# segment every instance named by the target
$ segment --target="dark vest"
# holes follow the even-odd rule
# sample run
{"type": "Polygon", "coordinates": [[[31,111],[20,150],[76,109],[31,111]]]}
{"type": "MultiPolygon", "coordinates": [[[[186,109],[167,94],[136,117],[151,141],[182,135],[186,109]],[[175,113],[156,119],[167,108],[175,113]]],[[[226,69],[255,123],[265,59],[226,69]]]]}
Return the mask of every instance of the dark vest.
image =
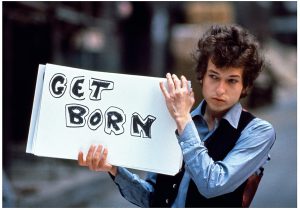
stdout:
{"type": "MultiPolygon", "coordinates": [[[[219,161],[224,159],[228,153],[232,150],[241,133],[247,125],[255,117],[247,111],[242,111],[237,130],[231,126],[227,120],[221,119],[220,124],[216,130],[205,142],[205,146],[207,147],[209,156],[215,161],[219,161]]],[[[188,189],[185,207],[242,207],[242,199],[243,193],[246,183],[246,181],[238,187],[235,191],[219,196],[208,199],[201,195],[196,186],[193,180],[191,179],[188,189]]],[[[151,207],[170,207],[173,203],[177,195],[180,182],[181,182],[184,172],[184,166],[179,173],[174,176],[171,176],[159,174],[157,176],[155,187],[154,185],[155,190],[151,199],[151,207]]]]}

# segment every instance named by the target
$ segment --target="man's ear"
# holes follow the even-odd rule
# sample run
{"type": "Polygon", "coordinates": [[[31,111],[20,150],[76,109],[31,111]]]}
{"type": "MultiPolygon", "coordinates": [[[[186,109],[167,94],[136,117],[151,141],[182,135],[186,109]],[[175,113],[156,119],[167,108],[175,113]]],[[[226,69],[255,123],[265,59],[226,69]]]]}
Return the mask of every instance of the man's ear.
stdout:
{"type": "Polygon", "coordinates": [[[250,88],[248,87],[244,87],[246,88],[242,88],[244,89],[242,90],[240,98],[242,98],[246,97],[250,88]]]}

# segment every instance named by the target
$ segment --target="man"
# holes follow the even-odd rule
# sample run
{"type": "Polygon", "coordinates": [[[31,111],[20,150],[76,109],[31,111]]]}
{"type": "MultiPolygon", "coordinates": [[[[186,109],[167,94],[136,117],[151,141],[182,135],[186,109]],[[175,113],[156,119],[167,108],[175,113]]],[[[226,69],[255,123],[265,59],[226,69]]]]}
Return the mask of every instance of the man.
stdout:
{"type": "Polygon", "coordinates": [[[108,152],[105,148],[101,155],[102,147],[91,146],[85,161],[80,151],[78,158],[79,165],[88,166],[91,171],[108,171],[124,197],[131,202],[142,207],[244,207],[245,191],[249,178],[256,174],[269,159],[269,152],[275,140],[275,132],[271,124],[254,116],[241,108],[240,99],[245,96],[262,69],[263,62],[258,43],[253,36],[239,26],[212,26],[198,42],[196,71],[204,99],[194,111],[190,112],[194,102],[194,92],[188,88],[188,83],[184,75],[179,78],[175,75],[167,74],[167,87],[160,83],[161,90],[165,98],[167,107],[177,126],[176,135],[183,154],[184,164],[181,171],[176,176],[168,176],[159,174],[149,173],[144,181],[124,168],[113,166],[106,162],[108,152]]]}

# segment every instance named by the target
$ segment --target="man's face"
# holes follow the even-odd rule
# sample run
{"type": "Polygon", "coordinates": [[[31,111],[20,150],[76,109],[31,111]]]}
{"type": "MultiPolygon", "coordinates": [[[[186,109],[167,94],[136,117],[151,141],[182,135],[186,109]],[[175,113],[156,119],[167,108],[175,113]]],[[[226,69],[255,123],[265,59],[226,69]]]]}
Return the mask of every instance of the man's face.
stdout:
{"type": "Polygon", "coordinates": [[[215,114],[223,114],[231,108],[235,103],[239,101],[243,88],[243,80],[242,78],[243,68],[236,68],[232,67],[226,68],[218,68],[212,63],[210,59],[209,60],[207,70],[204,76],[202,89],[203,95],[211,112],[215,114]]]}

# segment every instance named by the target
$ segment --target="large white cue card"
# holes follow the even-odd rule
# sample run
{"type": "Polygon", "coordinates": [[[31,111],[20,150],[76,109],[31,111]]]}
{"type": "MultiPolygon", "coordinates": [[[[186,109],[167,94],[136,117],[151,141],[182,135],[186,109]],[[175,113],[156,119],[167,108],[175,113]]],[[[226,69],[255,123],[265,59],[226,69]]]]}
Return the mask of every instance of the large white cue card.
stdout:
{"type": "Polygon", "coordinates": [[[50,64],[39,66],[29,132],[26,152],[39,156],[77,160],[79,151],[83,151],[85,157],[90,146],[101,144],[108,148],[108,162],[117,166],[171,175],[175,175],[180,170],[182,163],[182,153],[175,134],[176,126],[166,107],[164,98],[159,86],[160,81],[166,82],[166,78],[158,78],[92,71],[50,64]]]}

